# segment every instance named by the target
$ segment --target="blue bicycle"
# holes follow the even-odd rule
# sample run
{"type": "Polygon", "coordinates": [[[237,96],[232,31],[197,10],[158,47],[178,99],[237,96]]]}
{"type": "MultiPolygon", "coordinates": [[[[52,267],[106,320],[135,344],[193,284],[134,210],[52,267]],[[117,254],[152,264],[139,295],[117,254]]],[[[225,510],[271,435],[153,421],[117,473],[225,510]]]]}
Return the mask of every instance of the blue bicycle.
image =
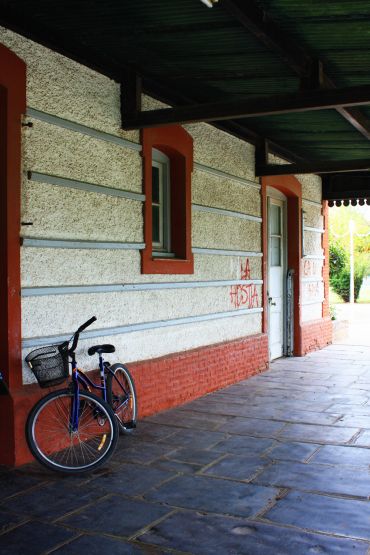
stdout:
{"type": "Polygon", "coordinates": [[[112,353],[116,350],[113,345],[96,345],[89,348],[87,353],[91,356],[97,353],[99,357],[100,384],[93,382],[77,365],[75,353],[78,343],[80,333],[97,319],[93,317],[79,327],[67,342],[34,350],[27,356],[26,360],[37,379],[40,386],[44,388],[60,385],[69,377],[69,362],[72,366],[72,378],[68,388],[53,391],[38,401],[29,414],[26,426],[26,435],[29,448],[36,459],[45,466],[55,471],[66,473],[79,473],[95,469],[107,461],[114,452],[120,431],[128,432],[136,427],[137,403],[134,382],[127,368],[121,363],[112,365],[103,359],[103,353],[112,353]],[[101,391],[101,398],[91,393],[91,388],[101,391]]]}

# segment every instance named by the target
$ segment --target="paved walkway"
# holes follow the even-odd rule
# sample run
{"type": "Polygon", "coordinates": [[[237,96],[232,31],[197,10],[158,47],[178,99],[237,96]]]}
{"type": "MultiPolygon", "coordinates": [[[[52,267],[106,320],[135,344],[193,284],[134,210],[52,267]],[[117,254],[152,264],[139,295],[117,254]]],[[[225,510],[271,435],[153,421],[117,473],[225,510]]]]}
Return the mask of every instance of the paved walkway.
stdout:
{"type": "Polygon", "coordinates": [[[273,364],[270,371],[193,402],[178,409],[147,419],[141,423],[135,436],[123,438],[110,466],[87,477],[58,477],[34,465],[0,473],[0,554],[29,555],[42,553],[135,555],[152,554],[247,555],[370,554],[370,348],[336,345],[301,359],[281,359],[273,364]]]}
{"type": "Polygon", "coordinates": [[[336,304],[335,308],[338,320],[343,320],[348,322],[348,333],[346,337],[339,340],[337,343],[355,345],[366,345],[370,347],[370,303],[363,304],[355,303],[351,305],[349,302],[344,304],[336,304]]]}

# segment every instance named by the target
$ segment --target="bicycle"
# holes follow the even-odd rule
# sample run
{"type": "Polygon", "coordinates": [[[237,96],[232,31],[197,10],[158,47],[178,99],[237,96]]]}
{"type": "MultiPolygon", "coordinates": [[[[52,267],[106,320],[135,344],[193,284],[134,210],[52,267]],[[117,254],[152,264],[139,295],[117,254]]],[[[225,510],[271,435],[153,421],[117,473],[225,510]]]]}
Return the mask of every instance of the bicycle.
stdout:
{"type": "Polygon", "coordinates": [[[42,389],[59,385],[69,378],[69,357],[71,360],[72,378],[67,388],[53,391],[38,401],[29,414],[26,426],[26,437],[31,452],[40,463],[53,470],[65,473],[79,473],[94,469],[106,462],[114,452],[120,432],[128,432],[136,428],[137,402],[134,382],[127,368],[119,363],[112,365],[103,359],[103,353],[114,353],[116,348],[112,345],[96,345],[89,348],[87,353],[91,356],[97,353],[99,358],[100,385],[94,382],[77,366],[75,353],[81,332],[97,320],[94,316],[77,329],[68,342],[36,349],[27,355],[26,360],[42,389]],[[101,398],[91,392],[91,388],[101,391],[101,398]]]}

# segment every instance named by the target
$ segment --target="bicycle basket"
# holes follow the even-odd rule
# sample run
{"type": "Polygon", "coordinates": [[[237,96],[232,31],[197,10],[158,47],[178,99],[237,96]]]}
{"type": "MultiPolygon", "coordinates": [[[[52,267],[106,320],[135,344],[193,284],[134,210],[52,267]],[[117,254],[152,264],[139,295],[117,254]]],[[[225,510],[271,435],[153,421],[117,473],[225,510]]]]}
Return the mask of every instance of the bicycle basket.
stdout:
{"type": "Polygon", "coordinates": [[[37,380],[41,388],[49,387],[61,384],[68,378],[69,372],[68,345],[68,341],[61,344],[43,347],[32,351],[26,356],[26,360],[37,380]]]}

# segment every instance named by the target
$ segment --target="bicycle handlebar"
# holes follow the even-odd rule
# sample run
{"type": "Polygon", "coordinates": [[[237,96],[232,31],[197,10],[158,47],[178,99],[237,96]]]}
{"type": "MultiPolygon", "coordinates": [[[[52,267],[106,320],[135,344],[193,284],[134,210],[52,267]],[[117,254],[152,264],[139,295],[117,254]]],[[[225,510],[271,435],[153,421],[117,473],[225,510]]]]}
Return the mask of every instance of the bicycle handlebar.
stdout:
{"type": "Polygon", "coordinates": [[[73,342],[71,347],[69,350],[69,354],[74,353],[75,349],[76,350],[79,339],[79,334],[97,320],[98,319],[94,316],[91,318],[79,327],[72,337],[73,337],[73,342]]]}

